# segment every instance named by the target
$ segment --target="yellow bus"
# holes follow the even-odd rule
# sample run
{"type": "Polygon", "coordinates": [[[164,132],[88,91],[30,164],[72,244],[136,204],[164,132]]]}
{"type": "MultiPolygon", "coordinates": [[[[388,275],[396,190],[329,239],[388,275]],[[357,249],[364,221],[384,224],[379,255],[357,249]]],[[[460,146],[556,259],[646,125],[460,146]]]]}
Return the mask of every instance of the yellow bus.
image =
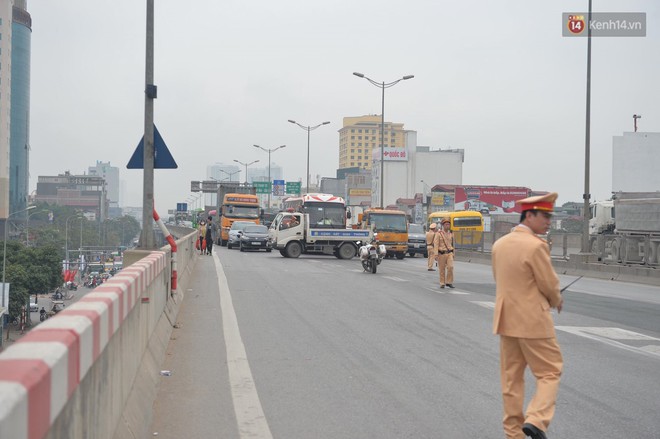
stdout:
{"type": "Polygon", "coordinates": [[[223,202],[220,213],[220,236],[218,240],[221,246],[226,246],[229,236],[228,234],[233,222],[238,221],[250,221],[259,224],[259,216],[260,210],[258,196],[250,194],[229,193],[224,195],[223,202]]]}
{"type": "Polygon", "coordinates": [[[483,247],[483,241],[484,223],[482,214],[477,211],[456,211],[452,212],[446,211],[432,212],[427,219],[427,230],[431,223],[436,223],[438,228],[441,227],[441,223],[442,219],[446,218],[450,220],[450,228],[454,235],[455,247],[458,249],[479,249],[483,247]]]}

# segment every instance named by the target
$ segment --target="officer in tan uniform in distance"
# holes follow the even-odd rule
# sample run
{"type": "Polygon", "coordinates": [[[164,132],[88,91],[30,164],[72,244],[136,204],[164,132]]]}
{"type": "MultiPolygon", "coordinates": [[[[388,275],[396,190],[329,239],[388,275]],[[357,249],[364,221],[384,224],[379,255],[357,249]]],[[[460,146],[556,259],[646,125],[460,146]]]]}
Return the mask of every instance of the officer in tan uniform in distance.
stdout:
{"type": "Polygon", "coordinates": [[[434,238],[436,233],[437,225],[436,223],[430,223],[429,229],[426,233],[425,238],[426,236],[427,259],[428,271],[436,271],[433,267],[435,262],[437,258],[437,251],[434,245],[434,238]]]}
{"type": "Polygon", "coordinates": [[[493,332],[500,335],[500,370],[504,412],[503,426],[507,439],[522,439],[528,436],[534,439],[545,439],[547,430],[554,414],[563,361],[550,312],[552,307],[561,312],[563,304],[558,277],[552,267],[548,243],[536,235],[548,232],[557,192],[527,198],[516,202],[522,206],[521,222],[510,233],[496,241],[492,249],[492,269],[496,284],[496,297],[493,332]],[[523,415],[524,395],[524,372],[528,365],[536,380],[536,392],[523,415]]]}
{"type": "Polygon", "coordinates": [[[442,229],[436,233],[434,240],[434,246],[437,252],[438,267],[439,271],[440,288],[445,288],[445,284],[449,288],[454,288],[453,281],[454,255],[454,239],[453,234],[450,229],[450,219],[443,219],[441,223],[442,225],[442,229]]]}

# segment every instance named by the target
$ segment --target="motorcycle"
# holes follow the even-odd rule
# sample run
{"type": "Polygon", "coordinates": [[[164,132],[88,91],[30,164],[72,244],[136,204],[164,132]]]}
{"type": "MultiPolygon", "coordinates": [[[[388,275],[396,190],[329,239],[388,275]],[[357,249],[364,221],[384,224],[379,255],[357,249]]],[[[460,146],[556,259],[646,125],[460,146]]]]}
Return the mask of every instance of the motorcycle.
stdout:
{"type": "Polygon", "coordinates": [[[374,238],[372,242],[364,245],[360,247],[358,252],[363,269],[368,272],[373,273],[377,273],[377,267],[382,261],[386,253],[386,249],[384,245],[378,243],[377,234],[374,234],[374,238]]]}

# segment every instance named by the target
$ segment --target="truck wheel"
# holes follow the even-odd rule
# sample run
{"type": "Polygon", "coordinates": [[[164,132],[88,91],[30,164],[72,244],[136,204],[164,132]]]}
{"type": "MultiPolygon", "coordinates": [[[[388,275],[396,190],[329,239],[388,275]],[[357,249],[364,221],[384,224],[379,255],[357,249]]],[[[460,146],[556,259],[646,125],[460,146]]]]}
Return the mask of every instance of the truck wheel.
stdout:
{"type": "Polygon", "coordinates": [[[302,251],[302,246],[299,242],[295,241],[292,241],[287,244],[285,249],[288,257],[293,258],[297,258],[301,255],[302,251]]]}
{"type": "Polygon", "coordinates": [[[342,243],[338,249],[337,253],[337,257],[340,259],[351,259],[355,256],[356,252],[356,249],[354,245],[350,243],[342,243]]]}
{"type": "Polygon", "coordinates": [[[278,251],[280,252],[280,254],[284,257],[288,258],[288,256],[285,250],[283,249],[278,251]]]}
{"type": "Polygon", "coordinates": [[[227,247],[228,249],[232,249],[232,245],[229,243],[227,243],[227,247]]]}
{"type": "Polygon", "coordinates": [[[413,258],[415,257],[415,253],[413,252],[409,252],[408,255],[409,257],[413,258]]]}
{"type": "Polygon", "coordinates": [[[403,252],[398,252],[396,254],[395,253],[396,259],[401,260],[405,258],[405,253],[403,252]]]}
{"type": "Polygon", "coordinates": [[[221,246],[226,246],[227,244],[227,240],[222,240],[221,238],[220,243],[221,246]]]}

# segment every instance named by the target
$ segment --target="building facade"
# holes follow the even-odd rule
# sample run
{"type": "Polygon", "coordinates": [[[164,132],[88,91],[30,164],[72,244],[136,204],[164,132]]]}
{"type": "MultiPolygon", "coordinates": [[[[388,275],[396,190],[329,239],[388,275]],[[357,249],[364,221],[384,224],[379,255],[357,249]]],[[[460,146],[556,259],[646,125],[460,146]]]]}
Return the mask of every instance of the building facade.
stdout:
{"type": "Polygon", "coordinates": [[[384,179],[385,184],[383,189],[384,203],[380,201],[381,187],[381,161],[379,151],[373,150],[372,167],[372,207],[394,205],[399,198],[409,199],[414,198],[417,193],[428,194],[428,188],[438,182],[450,184],[462,184],[464,153],[463,149],[432,150],[429,146],[417,146],[417,131],[406,130],[404,134],[404,146],[400,148],[394,148],[386,149],[383,163],[384,179]]]}
{"type": "Polygon", "coordinates": [[[10,136],[9,185],[9,212],[21,211],[27,207],[29,188],[29,160],[30,146],[29,142],[30,96],[31,23],[31,18],[26,9],[26,0],[15,0],[12,12],[11,63],[10,136]]]}
{"type": "Polygon", "coordinates": [[[5,219],[9,216],[9,180],[10,172],[9,168],[10,146],[10,128],[11,120],[10,116],[11,100],[11,54],[13,1],[0,0],[0,218],[5,219]]]}
{"type": "MultiPolygon", "coordinates": [[[[381,115],[367,115],[363,116],[343,118],[343,126],[339,131],[339,169],[355,167],[369,170],[372,166],[372,153],[377,150],[380,155],[381,115]]],[[[405,147],[405,134],[402,123],[384,122],[384,154],[391,150],[395,151],[405,147]]]]}
{"type": "Polygon", "coordinates": [[[110,162],[105,162],[97,161],[95,166],[87,168],[89,175],[98,176],[104,179],[106,183],[106,188],[108,203],[110,208],[116,208],[120,206],[119,192],[120,186],[120,181],[119,168],[111,166],[110,162]]]}
{"type": "Polygon", "coordinates": [[[40,202],[76,208],[89,215],[93,214],[96,220],[104,221],[108,218],[107,213],[109,208],[105,180],[101,177],[93,175],[71,175],[68,171],[57,176],[38,176],[35,202],[40,202]]]}

